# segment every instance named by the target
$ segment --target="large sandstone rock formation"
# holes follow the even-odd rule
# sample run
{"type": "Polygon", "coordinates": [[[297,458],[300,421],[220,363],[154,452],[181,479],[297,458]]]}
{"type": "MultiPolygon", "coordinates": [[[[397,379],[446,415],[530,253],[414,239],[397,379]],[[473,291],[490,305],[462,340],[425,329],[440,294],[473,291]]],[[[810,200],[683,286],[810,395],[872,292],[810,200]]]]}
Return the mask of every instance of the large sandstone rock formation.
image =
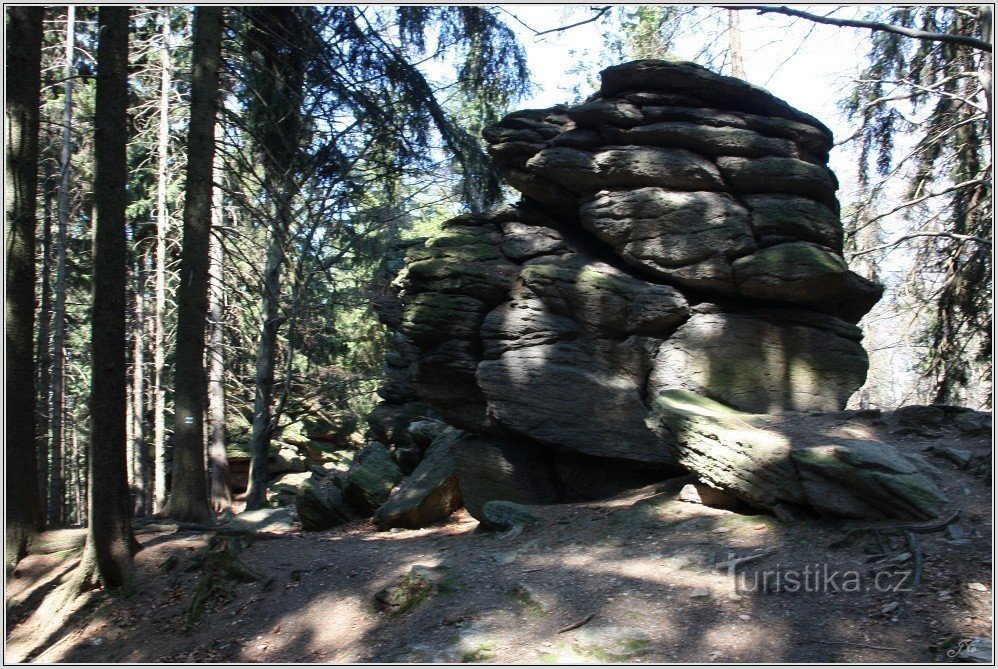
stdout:
{"type": "MultiPolygon", "coordinates": [[[[843,258],[836,178],[825,164],[833,140],[826,126],[759,88],[686,62],[637,61],[604,70],[600,92],[581,105],[515,112],[484,132],[492,158],[523,197],[517,204],[480,215],[464,215],[446,222],[443,234],[410,246],[396,284],[399,299],[386,298],[380,306],[383,321],[395,329],[388,391],[371,422],[382,425],[384,416],[413,416],[405,407],[432,408],[442,419],[468,434],[451,445],[465,505],[476,518],[490,498],[532,503],[603,496],[621,488],[695,468],[675,433],[648,418],[661,393],[683,390],[751,414],[840,410],[866,377],[867,359],[856,323],[880,297],[881,287],[849,270],[843,258]]],[[[891,514],[880,507],[871,516],[891,514]]]]}

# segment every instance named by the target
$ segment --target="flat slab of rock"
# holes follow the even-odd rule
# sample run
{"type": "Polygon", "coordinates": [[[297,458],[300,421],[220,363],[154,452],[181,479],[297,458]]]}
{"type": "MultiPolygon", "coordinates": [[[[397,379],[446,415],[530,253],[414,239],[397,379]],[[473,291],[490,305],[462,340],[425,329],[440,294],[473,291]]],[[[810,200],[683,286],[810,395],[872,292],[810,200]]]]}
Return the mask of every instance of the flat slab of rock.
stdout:
{"type": "Polygon", "coordinates": [[[589,152],[567,147],[546,148],[525,163],[529,172],[549,180],[574,193],[580,193],[618,186],[636,187],[655,186],[680,190],[723,190],[724,185],[718,168],[711,162],[686,149],[670,149],[655,147],[612,147],[596,152],[589,152]]]}
{"type": "Polygon", "coordinates": [[[244,512],[236,515],[224,526],[227,531],[265,532],[272,533],[279,533],[292,531],[296,528],[295,517],[291,507],[281,507],[279,508],[267,508],[244,512]]]}
{"type": "Polygon", "coordinates": [[[379,529],[385,530],[393,527],[420,528],[445,519],[463,505],[451,447],[464,435],[460,430],[445,428],[430,444],[422,460],[415,470],[375,513],[373,520],[379,529]]]}
{"type": "Polygon", "coordinates": [[[866,353],[859,342],[846,336],[848,324],[828,319],[811,324],[780,320],[782,314],[758,312],[729,313],[700,304],[689,319],[659,348],[649,382],[649,392],[653,397],[659,390],[682,388],[707,396],[744,411],[756,413],[817,410],[835,411],[841,408],[865,377],[868,365],[866,353]]]}
{"type": "Polygon", "coordinates": [[[678,460],[711,486],[722,489],[755,506],[770,510],[781,504],[809,507],[822,514],[840,517],[868,519],[930,519],[942,515],[948,500],[930,478],[886,442],[845,438],[816,420],[808,421],[804,416],[778,417],[743,413],[684,390],[664,390],[659,393],[648,424],[675,440],[678,460]]]}

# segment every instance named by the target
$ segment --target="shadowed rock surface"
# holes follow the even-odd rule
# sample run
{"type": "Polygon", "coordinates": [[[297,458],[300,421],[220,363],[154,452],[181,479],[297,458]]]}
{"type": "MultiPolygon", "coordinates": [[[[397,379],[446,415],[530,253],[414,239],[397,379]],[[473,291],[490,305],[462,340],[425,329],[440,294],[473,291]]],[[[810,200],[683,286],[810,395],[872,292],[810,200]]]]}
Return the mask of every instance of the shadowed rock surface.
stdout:
{"type": "Polygon", "coordinates": [[[876,519],[885,518],[929,519],[941,515],[948,499],[926,475],[889,443],[873,439],[853,438],[828,430],[826,425],[812,417],[793,416],[793,426],[783,425],[779,417],[742,413],[688,391],[661,391],[647,422],[663,438],[674,441],[679,462],[711,485],[729,491],[757,507],[772,510],[779,504],[807,507],[821,513],[850,518],[876,519]]]}
{"type": "MultiPolygon", "coordinates": [[[[868,363],[856,322],[878,301],[883,288],[849,270],[843,256],[836,178],[826,164],[833,137],[823,124],[759,88],[686,62],[637,61],[604,70],[601,89],[584,104],[513,112],[483,133],[493,160],[523,199],[514,205],[447,221],[439,235],[410,245],[394,285],[398,295],[383,320],[396,330],[395,358],[410,361],[394,383],[467,434],[451,446],[465,507],[480,521],[485,502],[500,499],[526,504],[603,497],[641,481],[660,480],[692,469],[706,482],[762,509],[784,503],[849,517],[928,517],[941,503],[900,460],[894,472],[879,466],[895,455],[884,442],[812,444],[798,452],[785,443],[777,464],[748,467],[744,451],[711,448],[711,463],[736,473],[727,479],[699,471],[693,450],[661,416],[659,395],[682,390],[752,415],[841,410],[865,380],[868,363]],[[852,490],[853,497],[817,493],[827,489],[852,490]],[[866,468],[878,471],[855,480],[850,472],[866,468]]],[[[377,408],[371,425],[404,410],[395,402],[377,408]]],[[[762,445],[751,452],[769,463],[762,445]]]]}

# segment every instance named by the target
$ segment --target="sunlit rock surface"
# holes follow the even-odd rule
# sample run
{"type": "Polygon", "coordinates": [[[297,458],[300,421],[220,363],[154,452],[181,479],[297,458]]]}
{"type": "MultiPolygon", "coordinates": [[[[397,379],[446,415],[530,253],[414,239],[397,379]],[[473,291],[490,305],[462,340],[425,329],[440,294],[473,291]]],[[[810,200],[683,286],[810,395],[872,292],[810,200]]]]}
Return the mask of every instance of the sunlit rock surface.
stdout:
{"type": "MultiPolygon", "coordinates": [[[[856,322],[878,301],[882,288],[849,270],[843,259],[836,176],[825,166],[833,137],[823,124],[759,88],[686,62],[637,61],[604,70],[601,90],[581,105],[514,112],[483,133],[493,159],[522,200],[483,215],[463,215],[445,224],[443,233],[408,249],[390,319],[404,341],[396,346],[396,360],[406,371],[390,378],[395,394],[426,403],[450,424],[492,440],[456,455],[459,473],[489,468],[475,476],[497,489],[518,490],[519,501],[567,499],[568,495],[597,497],[636,482],[635,469],[658,478],[681,470],[676,438],[649,425],[647,418],[660,391],[687,390],[745,412],[838,411],[866,378],[867,359],[856,322]],[[569,481],[565,465],[574,457],[603,472],[598,486],[591,475],[569,481]],[[531,481],[537,495],[523,493],[524,481],[531,481]],[[476,466],[471,450],[485,454],[476,466]]],[[[465,491],[462,483],[466,506],[479,508],[489,493],[465,491]]]]}

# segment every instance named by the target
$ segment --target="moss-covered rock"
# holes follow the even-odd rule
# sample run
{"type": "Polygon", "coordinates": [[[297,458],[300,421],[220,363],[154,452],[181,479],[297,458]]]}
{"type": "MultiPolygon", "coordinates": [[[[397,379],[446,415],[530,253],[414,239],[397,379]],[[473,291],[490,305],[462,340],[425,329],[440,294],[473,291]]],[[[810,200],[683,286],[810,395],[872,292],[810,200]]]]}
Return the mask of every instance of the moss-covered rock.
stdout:
{"type": "Polygon", "coordinates": [[[806,506],[820,513],[840,517],[870,519],[928,519],[942,515],[947,498],[929,478],[892,446],[881,441],[844,439],[827,434],[803,432],[800,427],[783,428],[788,422],[774,423],[771,417],[740,413],[721,404],[681,389],[659,392],[648,424],[664,437],[673,440],[679,462],[707,483],[755,506],[772,510],[780,505],[806,506]]]}
{"type": "Polygon", "coordinates": [[[343,492],[338,484],[338,480],[332,477],[313,475],[301,484],[296,501],[296,510],[304,530],[309,531],[326,530],[350,521],[356,516],[343,499],[343,492]]]}
{"type": "Polygon", "coordinates": [[[430,444],[422,461],[400,487],[375,513],[374,522],[382,531],[393,527],[420,528],[446,518],[463,505],[451,448],[463,433],[452,428],[447,428],[430,444]]]}
{"type": "Polygon", "coordinates": [[[883,287],[850,271],[840,255],[809,242],[793,242],[773,246],[736,260],[732,263],[739,293],[747,297],[806,306],[822,312],[837,315],[851,322],[856,322],[880,299],[883,287]]]}
{"type": "Polygon", "coordinates": [[[484,504],[482,508],[483,524],[493,529],[503,531],[512,529],[518,526],[527,526],[537,524],[541,519],[531,511],[528,506],[505,500],[492,500],[484,504]]]}
{"type": "Polygon", "coordinates": [[[383,504],[387,501],[394,486],[400,482],[403,475],[397,464],[393,461],[387,447],[379,442],[371,442],[358,453],[345,477],[343,491],[344,498],[363,516],[370,516],[383,504]]]}

